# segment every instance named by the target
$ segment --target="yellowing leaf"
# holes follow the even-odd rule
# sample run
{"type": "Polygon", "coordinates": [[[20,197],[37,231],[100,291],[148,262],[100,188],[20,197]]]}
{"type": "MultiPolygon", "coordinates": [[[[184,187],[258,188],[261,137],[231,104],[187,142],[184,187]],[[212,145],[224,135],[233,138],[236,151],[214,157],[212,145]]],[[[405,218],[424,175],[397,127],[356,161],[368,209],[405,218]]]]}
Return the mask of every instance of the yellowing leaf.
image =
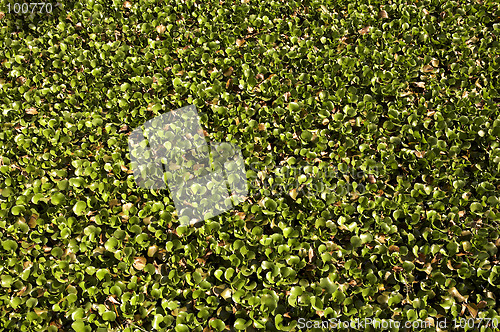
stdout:
{"type": "Polygon", "coordinates": [[[292,198],[292,199],[296,200],[298,194],[296,189],[294,189],[296,188],[292,189],[289,193],[292,198]]]}
{"type": "Polygon", "coordinates": [[[29,114],[33,115],[38,114],[38,112],[36,108],[33,107],[31,108],[26,109],[26,113],[29,114]]]}
{"type": "Polygon", "coordinates": [[[226,300],[232,296],[232,293],[231,288],[226,288],[220,295],[226,300]]]}
{"type": "Polygon", "coordinates": [[[460,292],[455,288],[457,287],[453,287],[449,289],[448,292],[460,302],[464,302],[467,298],[467,296],[464,297],[464,296],[460,294],[460,292]]]}
{"type": "Polygon", "coordinates": [[[242,46],[245,42],[245,40],[243,39],[237,39],[236,42],[237,46],[242,46]]]}

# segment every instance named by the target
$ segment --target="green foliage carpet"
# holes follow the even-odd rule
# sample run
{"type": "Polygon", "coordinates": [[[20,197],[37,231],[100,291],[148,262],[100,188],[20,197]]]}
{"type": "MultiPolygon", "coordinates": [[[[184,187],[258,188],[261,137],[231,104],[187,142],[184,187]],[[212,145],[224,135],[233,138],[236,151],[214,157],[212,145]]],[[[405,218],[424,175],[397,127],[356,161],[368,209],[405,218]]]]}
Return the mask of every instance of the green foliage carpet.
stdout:
{"type": "Polygon", "coordinates": [[[438,322],[448,320],[445,329],[495,331],[500,319],[499,212],[500,174],[500,83],[500,6],[496,0],[440,1],[436,0],[284,1],[101,0],[65,1],[31,13],[9,0],[0,3],[0,272],[0,330],[5,331],[271,331],[326,330],[304,321],[370,319],[429,322],[430,326],[414,330],[436,331],[438,322]],[[159,115],[193,103],[199,110],[203,127],[211,142],[227,141],[241,145],[250,186],[250,196],[235,209],[193,226],[181,226],[168,190],[141,189],[135,184],[127,143],[131,131],[159,115]],[[456,328],[453,323],[466,321],[472,326],[456,328]]]}

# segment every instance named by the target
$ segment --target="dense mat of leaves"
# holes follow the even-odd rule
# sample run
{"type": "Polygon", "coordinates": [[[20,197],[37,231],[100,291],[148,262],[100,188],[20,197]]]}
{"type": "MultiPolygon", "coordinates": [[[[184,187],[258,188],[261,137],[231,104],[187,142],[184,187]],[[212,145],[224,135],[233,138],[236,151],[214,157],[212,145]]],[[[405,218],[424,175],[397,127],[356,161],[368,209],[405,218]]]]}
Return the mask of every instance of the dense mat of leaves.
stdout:
{"type": "Polygon", "coordinates": [[[149,331],[298,330],[298,318],[313,320],[364,318],[437,321],[446,318],[500,318],[499,222],[500,162],[499,60],[500,9],[497,1],[376,1],[232,1],[88,0],[64,3],[50,14],[9,14],[4,1],[0,10],[0,125],[0,255],[1,259],[0,324],[2,331],[149,331]],[[180,227],[168,190],[159,191],[136,188],[126,144],[129,132],[156,115],[194,103],[203,115],[202,123],[212,141],[228,141],[242,145],[253,195],[234,210],[195,227],[180,227]]]}

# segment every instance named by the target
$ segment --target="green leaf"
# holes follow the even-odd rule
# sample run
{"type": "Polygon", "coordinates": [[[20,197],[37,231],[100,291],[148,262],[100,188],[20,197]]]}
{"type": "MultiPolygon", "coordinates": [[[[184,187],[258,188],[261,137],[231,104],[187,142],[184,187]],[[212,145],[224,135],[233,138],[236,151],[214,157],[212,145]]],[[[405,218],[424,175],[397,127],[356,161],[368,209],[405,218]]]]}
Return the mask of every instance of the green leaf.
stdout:
{"type": "Polygon", "coordinates": [[[80,216],[80,215],[84,214],[85,210],[86,210],[87,206],[86,202],[82,201],[79,201],[74,205],[73,210],[75,214],[80,216]]]}
{"type": "Polygon", "coordinates": [[[4,250],[9,251],[16,251],[18,247],[18,245],[16,241],[8,239],[9,240],[6,240],[2,241],[2,246],[4,250]]]}
{"type": "Polygon", "coordinates": [[[368,233],[366,233],[361,235],[360,234],[360,238],[363,244],[372,242],[373,241],[373,237],[372,234],[368,233]]]}
{"type": "Polygon", "coordinates": [[[415,266],[412,262],[406,261],[404,262],[403,263],[403,269],[408,272],[412,271],[415,267],[415,266]]]}
{"type": "Polygon", "coordinates": [[[298,111],[300,108],[299,104],[294,102],[289,103],[289,106],[288,106],[291,111],[298,111]]]}
{"type": "Polygon", "coordinates": [[[109,271],[106,269],[99,269],[96,273],[97,278],[100,280],[102,280],[108,273],[109,275],[109,271]]]}
{"type": "Polygon", "coordinates": [[[245,319],[239,318],[235,320],[234,327],[237,330],[245,330],[247,326],[247,321],[246,323],[245,319]]]}
{"type": "Polygon", "coordinates": [[[272,295],[267,294],[263,294],[261,298],[261,305],[266,308],[267,308],[271,311],[272,311],[277,307],[277,303],[275,299],[272,295]]]}
{"type": "Polygon", "coordinates": [[[5,288],[9,288],[13,282],[14,280],[12,276],[8,275],[2,275],[1,278],[1,286],[5,288]]]}
{"type": "Polygon", "coordinates": [[[313,134],[309,131],[308,130],[304,130],[301,134],[301,138],[305,141],[307,142],[312,140],[313,134]]]}
{"type": "Polygon", "coordinates": [[[177,324],[175,327],[175,331],[178,332],[189,332],[190,330],[188,326],[183,324],[177,324]]]}
{"type": "Polygon", "coordinates": [[[115,312],[111,311],[106,311],[108,312],[104,312],[102,315],[103,320],[108,321],[114,321],[116,318],[117,317],[115,312]]]}
{"type": "Polygon", "coordinates": [[[360,237],[356,236],[352,236],[350,240],[351,244],[356,248],[356,247],[360,247],[363,243],[362,239],[360,237]]]}
{"type": "Polygon", "coordinates": [[[153,319],[152,325],[153,327],[153,329],[157,330],[161,329],[160,324],[164,321],[164,317],[160,314],[156,314],[153,319]]]}
{"type": "Polygon", "coordinates": [[[59,205],[63,203],[65,199],[65,195],[61,193],[56,193],[51,196],[51,203],[54,205],[59,205]]]}
{"type": "Polygon", "coordinates": [[[20,205],[15,205],[17,206],[13,206],[11,209],[12,214],[16,215],[20,215],[24,210],[25,212],[25,207],[20,205]]]}
{"type": "Polygon", "coordinates": [[[470,205],[470,210],[473,212],[481,212],[482,210],[482,205],[479,203],[475,202],[470,205]]]}
{"type": "Polygon", "coordinates": [[[265,205],[267,209],[271,211],[275,211],[277,207],[277,204],[273,199],[269,198],[265,201],[265,205]]]}
{"type": "Polygon", "coordinates": [[[71,324],[71,326],[75,331],[76,332],[87,332],[91,331],[91,329],[88,325],[87,327],[84,322],[80,320],[77,320],[71,324]]]}
{"type": "Polygon", "coordinates": [[[216,320],[210,321],[209,325],[217,331],[220,332],[224,330],[225,328],[225,324],[222,320],[218,319],[214,319],[216,320]]]}

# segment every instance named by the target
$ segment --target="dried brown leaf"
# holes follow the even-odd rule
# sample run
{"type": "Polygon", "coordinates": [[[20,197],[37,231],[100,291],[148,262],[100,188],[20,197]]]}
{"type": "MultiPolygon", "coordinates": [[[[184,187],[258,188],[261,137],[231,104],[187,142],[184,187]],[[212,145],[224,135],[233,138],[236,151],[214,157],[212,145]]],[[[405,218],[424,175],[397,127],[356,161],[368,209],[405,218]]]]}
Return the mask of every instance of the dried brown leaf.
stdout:
{"type": "Polygon", "coordinates": [[[112,303],[117,304],[121,304],[120,302],[115,299],[115,295],[111,295],[109,296],[108,296],[107,300],[112,303]]]}
{"type": "Polygon", "coordinates": [[[166,30],[166,27],[163,25],[158,25],[156,28],[156,30],[159,34],[163,34],[166,30]]]}
{"type": "Polygon", "coordinates": [[[386,11],[385,10],[381,10],[379,13],[378,17],[381,18],[388,18],[388,15],[386,11]]]}
{"type": "Polygon", "coordinates": [[[482,309],[486,307],[487,303],[487,302],[483,300],[479,302],[477,306],[479,308],[477,309],[482,309]]]}
{"type": "Polygon", "coordinates": [[[422,72],[426,73],[433,72],[434,70],[434,68],[430,65],[424,65],[422,69],[422,72]]]}
{"type": "Polygon", "coordinates": [[[414,153],[418,158],[422,158],[424,157],[426,152],[424,151],[415,151],[414,153]]]}
{"type": "Polygon", "coordinates": [[[478,317],[477,316],[478,310],[478,306],[474,305],[476,304],[470,303],[465,305],[467,306],[467,308],[473,317],[474,318],[478,317]]]}
{"type": "Polygon", "coordinates": [[[118,199],[111,199],[109,202],[109,206],[112,207],[119,205],[120,203],[118,199]]]}
{"type": "Polygon", "coordinates": [[[28,224],[31,227],[29,228],[34,228],[36,225],[36,220],[38,219],[38,215],[36,214],[32,214],[32,216],[31,216],[29,221],[28,224]]]}
{"type": "Polygon", "coordinates": [[[286,92],[284,95],[285,102],[288,102],[289,98],[291,95],[291,93],[290,92],[286,92]]]}
{"type": "Polygon", "coordinates": [[[26,113],[31,115],[35,115],[39,113],[38,112],[36,108],[32,107],[27,109],[26,108],[26,113]]]}
{"type": "Polygon", "coordinates": [[[226,77],[228,77],[232,75],[233,71],[233,67],[230,67],[222,74],[226,77]]]}
{"type": "Polygon", "coordinates": [[[365,27],[359,30],[358,31],[359,34],[364,35],[367,33],[368,33],[368,32],[371,27],[370,26],[366,26],[368,27],[365,27]]]}
{"type": "Polygon", "coordinates": [[[431,274],[432,270],[433,270],[432,265],[431,263],[428,263],[424,265],[425,269],[424,271],[429,275],[431,274]]]}
{"type": "Polygon", "coordinates": [[[383,244],[386,243],[386,237],[383,235],[378,235],[377,238],[378,241],[383,244]]]}
{"type": "Polygon", "coordinates": [[[146,264],[146,258],[141,256],[139,257],[135,257],[134,260],[133,267],[138,270],[143,270],[146,264]]]}
{"type": "Polygon", "coordinates": [[[313,247],[309,248],[308,254],[309,262],[310,263],[312,262],[315,256],[315,254],[313,248],[311,248],[313,247]]]}
{"type": "Polygon", "coordinates": [[[123,205],[122,208],[123,211],[129,211],[131,208],[133,204],[131,203],[127,203],[123,205]]]}
{"type": "Polygon", "coordinates": [[[392,252],[399,252],[399,247],[395,245],[392,245],[388,247],[389,251],[392,252]]]}
{"type": "Polygon", "coordinates": [[[131,4],[129,1],[124,1],[123,3],[123,7],[128,9],[131,8],[132,5],[131,4]]]}

